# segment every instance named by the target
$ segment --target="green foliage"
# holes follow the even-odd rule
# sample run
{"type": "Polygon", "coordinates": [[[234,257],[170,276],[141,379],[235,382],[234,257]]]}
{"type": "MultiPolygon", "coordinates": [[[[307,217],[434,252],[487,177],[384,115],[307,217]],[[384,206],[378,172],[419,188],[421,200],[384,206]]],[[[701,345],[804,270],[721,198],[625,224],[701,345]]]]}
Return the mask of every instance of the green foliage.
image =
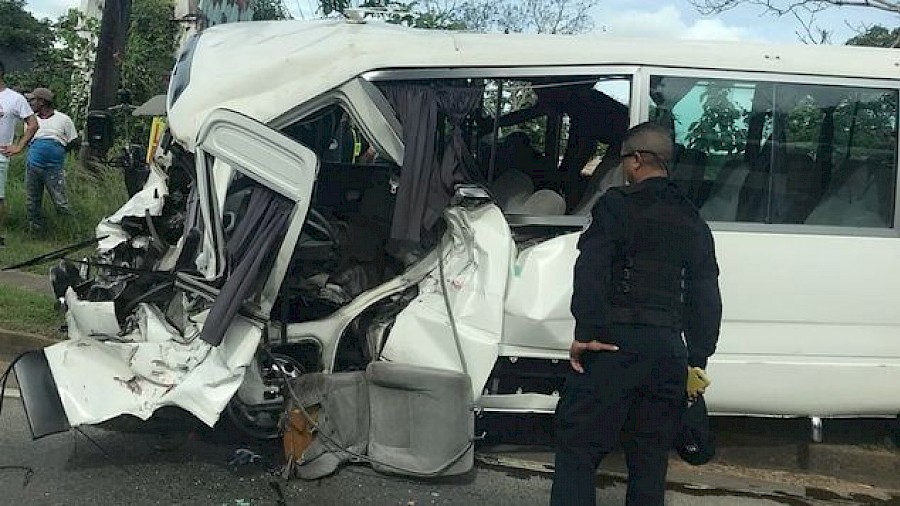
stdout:
{"type": "MultiPolygon", "coordinates": [[[[87,112],[90,85],[89,80],[99,32],[99,21],[71,8],[67,13],[55,22],[46,24],[47,34],[43,35],[41,45],[35,49],[35,65],[30,71],[11,74],[7,79],[11,85],[24,91],[40,86],[51,88],[56,96],[56,107],[71,116],[80,130],[87,112]]],[[[177,31],[177,25],[172,20],[174,16],[172,0],[133,0],[129,34],[124,56],[121,60],[120,87],[130,91],[132,103],[138,105],[157,94],[165,93],[169,74],[173,65],[177,31]]],[[[126,129],[131,139],[142,142],[148,136],[149,126],[146,120],[119,115],[117,119],[119,137],[124,139],[126,129]]],[[[0,0],[0,4],[11,3],[11,0],[0,0]]],[[[0,34],[4,24],[0,20],[0,34]]]]}
{"type": "MultiPolygon", "coordinates": [[[[13,331],[23,331],[50,337],[56,337],[60,335],[59,329],[64,322],[63,318],[54,308],[53,298],[49,295],[30,291],[22,288],[0,285],[0,328],[13,331]]],[[[42,272],[46,273],[47,269],[45,265],[42,272]]]]}
{"type": "Polygon", "coordinates": [[[55,93],[56,107],[70,115],[77,126],[82,123],[86,112],[89,86],[87,70],[91,67],[92,56],[96,48],[95,37],[99,29],[99,23],[74,9],[70,9],[67,13],[49,26],[50,37],[45,45],[37,50],[34,67],[30,71],[17,73],[11,76],[9,81],[20,89],[29,90],[39,86],[49,88],[55,93]]]}
{"type": "Polygon", "coordinates": [[[879,92],[857,92],[841,103],[835,110],[835,130],[834,141],[836,146],[845,148],[850,146],[852,150],[861,150],[873,153],[880,152],[896,159],[896,154],[893,154],[896,147],[896,136],[898,107],[896,94],[879,92]]]}
{"type": "Polygon", "coordinates": [[[746,143],[747,133],[746,122],[742,121],[748,113],[736,105],[730,98],[730,89],[726,86],[710,84],[702,93],[701,98],[703,104],[701,117],[691,124],[688,131],[687,139],[688,147],[707,152],[724,152],[730,154],[743,149],[746,143]]]}
{"type": "Polygon", "coordinates": [[[5,265],[32,257],[62,246],[93,237],[95,228],[101,219],[114,213],[127,199],[127,195],[121,169],[105,168],[82,169],[73,156],[69,157],[65,166],[68,197],[72,213],[71,217],[57,215],[48,197],[44,198],[43,214],[47,219],[46,233],[36,238],[23,237],[28,224],[25,213],[24,157],[20,155],[11,159],[6,190],[8,215],[7,224],[8,231],[7,248],[0,250],[0,265],[5,265]],[[40,245],[33,249],[19,247],[16,242],[40,245]]]}
{"type": "Polygon", "coordinates": [[[122,87],[131,91],[133,103],[140,104],[157,94],[165,92],[169,74],[173,66],[177,28],[176,23],[172,22],[174,11],[172,0],[133,0],[132,5],[129,34],[121,72],[122,87]]]}
{"type": "Polygon", "coordinates": [[[592,29],[593,23],[589,10],[598,2],[594,0],[424,0],[412,1],[388,0],[365,0],[358,2],[351,0],[320,0],[321,12],[326,16],[336,12],[343,13],[348,9],[356,7],[372,11],[385,11],[380,16],[388,22],[417,28],[455,30],[551,33],[579,33],[592,29]]]}
{"type": "Polygon", "coordinates": [[[787,115],[785,125],[785,131],[787,140],[792,143],[807,143],[814,146],[818,142],[824,113],[811,95],[807,95],[800,100],[795,107],[791,109],[787,115]]]}
{"type": "Polygon", "coordinates": [[[339,13],[343,13],[345,9],[352,8],[352,0],[320,0],[320,6],[323,14],[326,16],[336,12],[339,13]]]}
{"type": "MultiPolygon", "coordinates": [[[[174,17],[174,9],[172,0],[133,0],[130,21],[130,26],[125,55],[121,65],[120,87],[131,92],[131,104],[140,105],[156,95],[166,92],[169,75],[173,66],[176,47],[177,24],[172,21],[174,17]]],[[[149,135],[149,123],[146,118],[136,118],[129,115],[117,115],[118,137],[124,141],[144,143],[149,135]],[[126,135],[126,122],[128,122],[126,135]]]]}
{"type": "Polygon", "coordinates": [[[900,39],[900,27],[889,30],[885,27],[881,25],[874,25],[866,30],[865,32],[853,37],[846,41],[846,45],[877,47],[882,47],[886,48],[897,47],[897,44],[900,39]]]}
{"type": "Polygon", "coordinates": [[[49,22],[45,20],[39,21],[24,9],[25,4],[24,0],[0,0],[0,48],[10,48],[27,55],[32,55],[47,45],[52,38],[49,22]]]}
{"type": "Polygon", "coordinates": [[[290,14],[281,0],[251,0],[251,7],[253,14],[253,21],[283,20],[291,18],[290,14]]]}

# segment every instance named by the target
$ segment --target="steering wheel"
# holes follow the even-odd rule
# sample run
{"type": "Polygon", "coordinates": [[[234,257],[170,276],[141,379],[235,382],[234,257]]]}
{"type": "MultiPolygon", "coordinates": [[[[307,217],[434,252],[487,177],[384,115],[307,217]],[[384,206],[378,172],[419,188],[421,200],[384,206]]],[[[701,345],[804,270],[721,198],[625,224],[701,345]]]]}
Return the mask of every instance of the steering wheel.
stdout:
{"type": "Polygon", "coordinates": [[[296,248],[299,250],[326,249],[330,250],[336,247],[338,242],[338,236],[337,232],[333,226],[325,217],[322,213],[310,207],[307,213],[306,221],[303,226],[296,248]]]}

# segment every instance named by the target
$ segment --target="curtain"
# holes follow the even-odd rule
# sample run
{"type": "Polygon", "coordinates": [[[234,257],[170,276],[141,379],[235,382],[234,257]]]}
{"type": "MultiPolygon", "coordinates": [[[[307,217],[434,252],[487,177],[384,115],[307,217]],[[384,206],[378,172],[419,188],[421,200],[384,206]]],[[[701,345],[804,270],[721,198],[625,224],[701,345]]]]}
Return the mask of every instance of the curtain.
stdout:
{"type": "Polygon", "coordinates": [[[380,87],[403,127],[404,156],[391,229],[389,251],[397,256],[428,246],[431,239],[423,239],[423,232],[431,231],[450,201],[457,183],[478,180],[474,161],[465,143],[461,129],[463,121],[481,102],[483,92],[482,88],[407,84],[388,84],[380,87]],[[439,133],[443,131],[442,116],[447,118],[450,134],[445,146],[438,145],[439,133]]]}
{"type": "Polygon", "coordinates": [[[226,244],[227,277],[211,309],[199,337],[213,346],[219,346],[229,325],[245,301],[259,285],[259,278],[263,265],[274,258],[272,253],[283,238],[288,225],[293,204],[271,190],[261,187],[253,187],[247,209],[226,244]]]}

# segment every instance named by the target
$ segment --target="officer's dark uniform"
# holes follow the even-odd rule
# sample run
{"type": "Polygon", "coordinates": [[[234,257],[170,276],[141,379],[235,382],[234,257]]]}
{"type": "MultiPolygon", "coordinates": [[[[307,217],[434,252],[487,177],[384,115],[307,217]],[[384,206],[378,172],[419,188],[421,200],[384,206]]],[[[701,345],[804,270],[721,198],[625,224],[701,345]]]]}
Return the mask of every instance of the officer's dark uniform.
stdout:
{"type": "Polygon", "coordinates": [[[555,418],[557,445],[551,505],[594,505],[596,494],[594,474],[598,464],[615,446],[621,432],[629,473],[627,504],[635,506],[662,505],[669,452],[685,400],[687,365],[704,368],[717,343],[721,314],[718,272],[711,232],[695,208],[666,178],[656,177],[631,186],[611,189],[599,200],[592,213],[594,219],[579,241],[571,309],[576,321],[575,340],[598,341],[618,345],[619,352],[586,352],[582,359],[585,372],[569,374],[558,405],[555,418]],[[687,347],[681,337],[683,330],[687,347]]]}

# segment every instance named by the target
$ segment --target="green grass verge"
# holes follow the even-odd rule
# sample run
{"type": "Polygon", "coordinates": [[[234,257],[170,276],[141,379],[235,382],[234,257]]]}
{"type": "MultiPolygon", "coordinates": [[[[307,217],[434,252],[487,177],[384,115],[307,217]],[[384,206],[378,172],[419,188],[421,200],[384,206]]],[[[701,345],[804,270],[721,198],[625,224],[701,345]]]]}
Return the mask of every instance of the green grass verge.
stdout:
{"type": "Polygon", "coordinates": [[[26,289],[4,285],[0,285],[0,327],[7,330],[28,332],[54,338],[59,338],[63,337],[59,330],[60,326],[64,323],[64,318],[54,308],[54,301],[51,296],[34,292],[26,289]]]}
{"type": "MultiPolygon", "coordinates": [[[[49,197],[45,192],[42,211],[47,221],[45,230],[37,236],[28,233],[25,207],[24,168],[24,157],[20,155],[11,160],[6,190],[7,215],[6,248],[0,249],[0,267],[11,265],[83,240],[93,238],[95,227],[101,219],[113,213],[128,199],[121,170],[112,168],[85,169],[80,167],[73,155],[68,158],[65,166],[68,195],[72,216],[58,216],[49,197]]],[[[32,266],[26,270],[44,274],[51,264],[32,266]]],[[[94,249],[90,247],[77,254],[84,255],[94,249]]]]}

